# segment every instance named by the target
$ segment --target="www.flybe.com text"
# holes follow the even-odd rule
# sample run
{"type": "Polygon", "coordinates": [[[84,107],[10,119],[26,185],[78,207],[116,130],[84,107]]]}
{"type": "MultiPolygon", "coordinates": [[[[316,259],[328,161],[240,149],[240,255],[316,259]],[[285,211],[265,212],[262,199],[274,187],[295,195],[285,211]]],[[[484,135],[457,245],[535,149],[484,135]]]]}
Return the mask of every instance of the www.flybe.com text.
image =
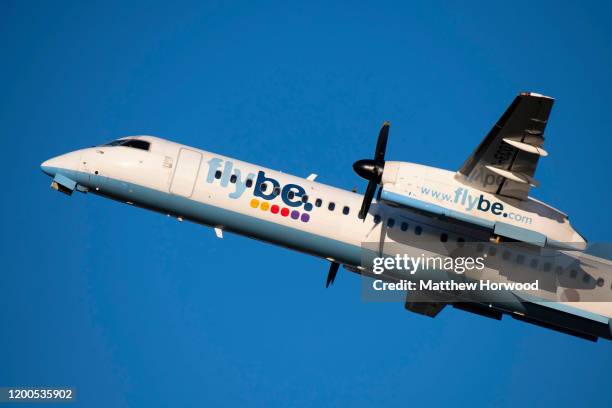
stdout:
{"type": "Polygon", "coordinates": [[[512,212],[506,211],[503,203],[485,198],[483,194],[476,196],[471,195],[466,188],[458,187],[453,194],[426,187],[420,187],[421,194],[429,196],[437,200],[452,203],[463,208],[469,212],[477,211],[488,212],[498,216],[526,224],[532,224],[532,218],[524,215],[512,212]]]}

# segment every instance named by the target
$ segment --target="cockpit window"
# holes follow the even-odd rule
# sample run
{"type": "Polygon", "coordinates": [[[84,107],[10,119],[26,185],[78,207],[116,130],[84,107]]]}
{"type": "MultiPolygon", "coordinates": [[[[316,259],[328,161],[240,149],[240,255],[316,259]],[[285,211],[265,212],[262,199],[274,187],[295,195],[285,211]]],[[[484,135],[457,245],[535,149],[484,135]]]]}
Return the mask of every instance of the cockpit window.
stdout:
{"type": "Polygon", "coordinates": [[[123,145],[123,146],[128,147],[130,147],[143,150],[148,151],[150,146],[150,143],[146,141],[138,139],[128,139],[123,145]]]}
{"type": "Polygon", "coordinates": [[[121,146],[134,148],[142,150],[148,151],[150,147],[150,143],[144,140],[136,139],[118,139],[120,140],[115,140],[105,144],[102,146],[121,146]]]}
{"type": "Polygon", "coordinates": [[[126,140],[115,140],[104,144],[103,146],[119,146],[123,144],[126,140]]]}

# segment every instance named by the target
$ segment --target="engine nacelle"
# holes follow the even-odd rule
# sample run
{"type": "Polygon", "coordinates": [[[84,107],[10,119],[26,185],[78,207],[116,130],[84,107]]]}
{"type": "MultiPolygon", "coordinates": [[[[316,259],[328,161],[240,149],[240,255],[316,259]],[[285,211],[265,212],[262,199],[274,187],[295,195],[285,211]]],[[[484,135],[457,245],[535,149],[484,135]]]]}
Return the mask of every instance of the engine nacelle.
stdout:
{"type": "Polygon", "coordinates": [[[382,186],[381,199],[391,203],[454,219],[489,229],[496,235],[539,246],[570,247],[574,249],[582,249],[586,241],[572,228],[565,214],[544,203],[529,197],[523,200],[497,195],[474,188],[463,183],[456,177],[456,173],[441,169],[407,162],[386,162],[381,182],[382,186]]]}

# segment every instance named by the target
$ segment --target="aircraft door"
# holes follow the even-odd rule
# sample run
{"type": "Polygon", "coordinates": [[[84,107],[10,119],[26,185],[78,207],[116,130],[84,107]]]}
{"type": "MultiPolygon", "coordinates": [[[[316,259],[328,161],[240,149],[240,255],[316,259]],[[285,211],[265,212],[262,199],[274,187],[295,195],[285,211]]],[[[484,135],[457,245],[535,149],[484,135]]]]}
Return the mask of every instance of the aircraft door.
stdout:
{"type": "Polygon", "coordinates": [[[198,152],[189,149],[181,148],[179,152],[177,163],[170,187],[170,193],[186,197],[191,197],[193,193],[197,176],[198,175],[202,159],[202,154],[198,152]]]}

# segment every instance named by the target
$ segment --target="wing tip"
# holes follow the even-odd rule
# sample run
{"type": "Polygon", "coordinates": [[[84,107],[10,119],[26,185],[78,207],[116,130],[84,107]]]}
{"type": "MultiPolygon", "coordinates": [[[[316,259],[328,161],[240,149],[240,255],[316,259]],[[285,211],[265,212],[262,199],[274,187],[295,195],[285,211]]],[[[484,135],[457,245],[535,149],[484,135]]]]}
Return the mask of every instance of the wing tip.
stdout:
{"type": "Polygon", "coordinates": [[[554,100],[554,98],[538,93],[534,92],[522,92],[518,95],[523,96],[529,96],[554,100]]]}

